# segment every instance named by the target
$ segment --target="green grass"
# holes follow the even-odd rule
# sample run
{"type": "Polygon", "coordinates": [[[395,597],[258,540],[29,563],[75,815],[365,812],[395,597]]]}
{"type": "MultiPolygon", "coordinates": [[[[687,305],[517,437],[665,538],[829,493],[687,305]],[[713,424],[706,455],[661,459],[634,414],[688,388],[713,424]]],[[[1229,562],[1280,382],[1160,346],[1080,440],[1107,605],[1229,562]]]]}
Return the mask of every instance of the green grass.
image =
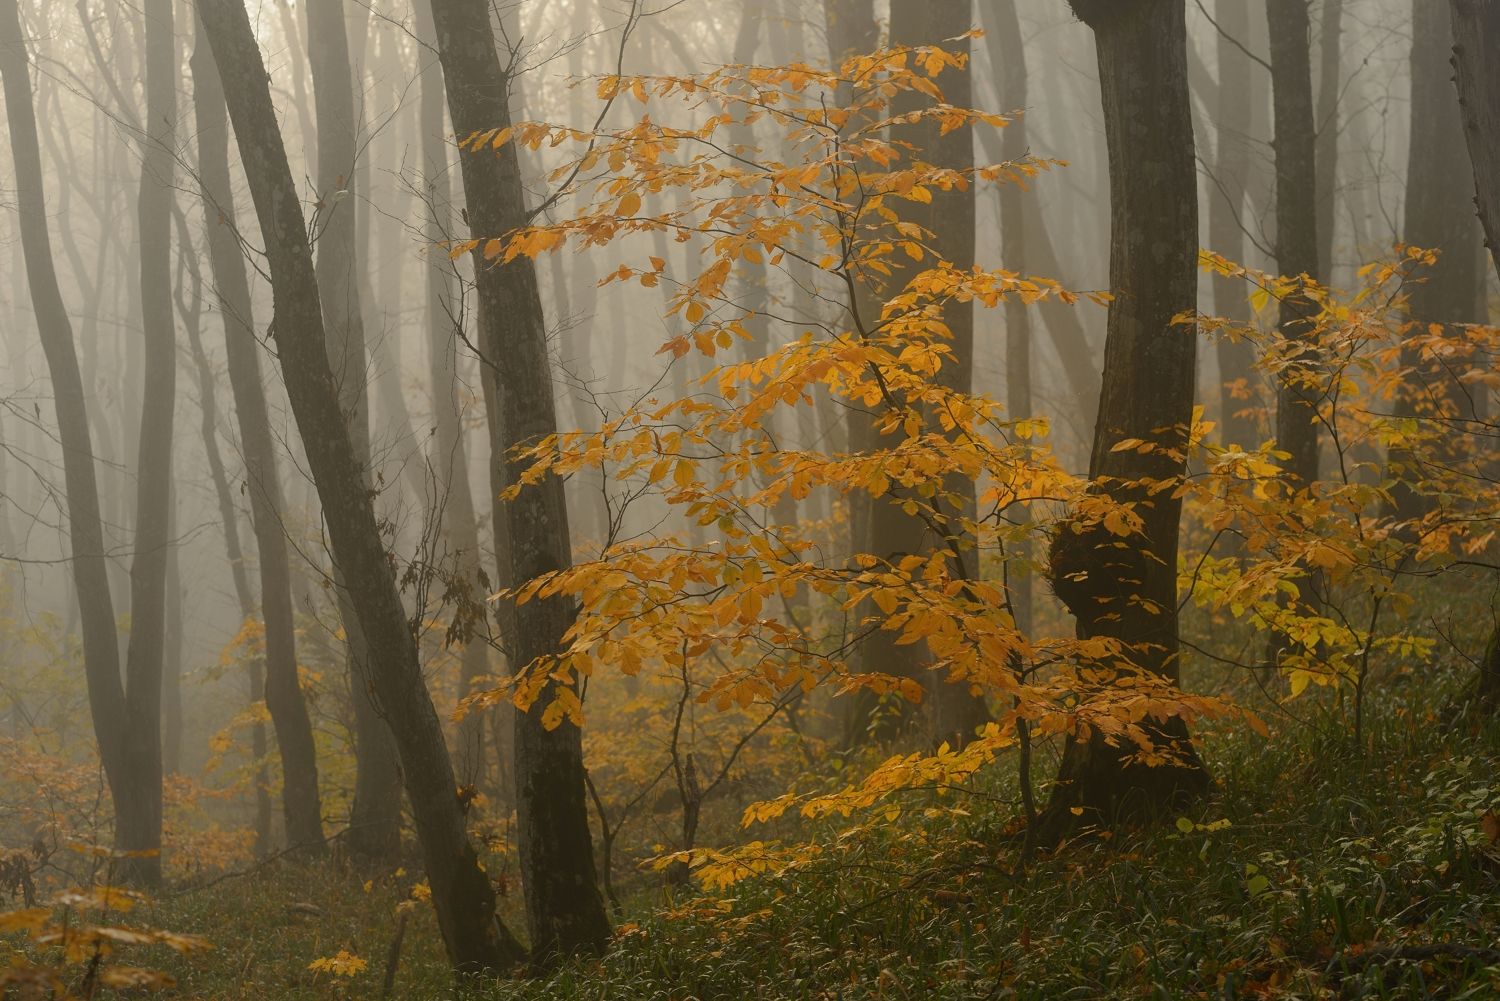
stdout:
{"type": "MultiPolygon", "coordinates": [[[[651,877],[641,875],[622,936],[605,960],[571,965],[541,980],[493,982],[466,988],[462,995],[482,999],[782,999],[1219,998],[1492,998],[1500,995],[1500,966],[1460,950],[1500,947],[1500,850],[1481,833],[1480,816],[1500,805],[1500,725],[1470,719],[1443,721],[1439,710],[1452,686],[1430,680],[1425,695],[1404,691],[1405,708],[1372,699],[1363,754],[1344,735],[1288,724],[1269,742],[1236,728],[1208,736],[1204,752],[1219,784],[1214,797],[1177,822],[1066,845],[1019,871],[1011,808],[1013,761],[1000,761],[961,816],[924,817],[919,809],[785,877],[745,880],[717,899],[668,898],[651,877]]],[[[383,880],[367,891],[360,876],[331,864],[315,867],[273,865],[251,876],[164,898],[152,907],[151,922],[212,939],[215,952],[168,962],[182,983],[177,996],[206,999],[378,997],[396,907],[413,877],[383,880]],[[370,968],[346,981],[312,973],[307,964],[342,948],[368,959],[370,968]],[[292,904],[312,904],[317,914],[294,915],[292,904]]],[[[431,916],[419,908],[408,930],[394,997],[455,998],[431,916]]]]}

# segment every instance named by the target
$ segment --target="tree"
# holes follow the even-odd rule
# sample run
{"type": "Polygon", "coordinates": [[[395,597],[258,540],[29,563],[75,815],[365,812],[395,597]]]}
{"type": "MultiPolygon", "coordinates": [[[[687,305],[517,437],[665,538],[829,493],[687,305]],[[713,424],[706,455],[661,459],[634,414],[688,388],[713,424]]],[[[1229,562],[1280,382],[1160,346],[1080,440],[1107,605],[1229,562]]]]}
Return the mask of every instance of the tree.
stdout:
{"type": "MultiPolygon", "coordinates": [[[[1100,527],[1060,530],[1053,542],[1051,574],[1054,589],[1077,618],[1080,637],[1110,637],[1125,643],[1131,667],[1177,682],[1178,672],[1176,571],[1181,504],[1169,487],[1184,475],[1188,426],[1192,420],[1196,336],[1192,325],[1178,322],[1196,306],[1197,232],[1196,169],[1187,77],[1185,6],[1180,0],[1071,0],[1074,12],[1094,30],[1109,152],[1111,215],[1111,295],[1101,400],[1089,473],[1096,489],[1133,508],[1141,521],[1141,547],[1119,549],[1100,527]]],[[[1069,739],[1042,829],[1050,833],[1072,826],[1078,816],[1106,824],[1123,812],[1155,813],[1207,790],[1209,780],[1179,716],[1156,721],[1152,729],[1167,761],[1150,767],[1097,731],[1069,739]]]]}
{"type": "Polygon", "coordinates": [[[241,442],[259,570],[260,613],[265,631],[265,701],[275,732],[283,776],[282,807],[288,843],[316,852],[324,845],[316,750],[310,719],[298,676],[290,562],[281,517],[285,506],[260,366],[251,292],[239,235],[229,160],[229,130],[223,85],[199,16],[195,47],[190,66],[193,82],[200,190],[204,209],[208,251],[224,329],[228,375],[241,442]]]}
{"type": "Polygon", "coordinates": [[[469,841],[443,732],[422,675],[413,628],[402,605],[391,562],[382,542],[360,460],[340,405],[338,386],[329,358],[321,303],[304,219],[281,137],[264,65],[245,6],[238,0],[200,0],[199,13],[222,77],[241,82],[225,94],[266,247],[274,298],[272,330],[293,411],[323,508],[334,560],[341,569],[356,616],[369,641],[369,672],[399,750],[406,790],[423,855],[434,907],[450,961],[460,971],[495,969],[520,961],[524,950],[494,917],[494,891],[469,841]]]}
{"type": "MultiPolygon", "coordinates": [[[[525,259],[500,265],[476,255],[478,341],[491,441],[491,487],[500,585],[512,589],[571,566],[572,554],[562,478],[552,475],[508,502],[501,497],[528,469],[518,452],[557,431],[545,321],[533,262],[525,259]]],[[[575,680],[564,676],[550,681],[547,697],[515,717],[515,762],[519,846],[533,959],[544,964],[566,954],[603,952],[610,926],[596,875],[585,793],[581,731],[571,718],[546,727],[542,709],[560,690],[574,693],[575,680]]],[[[431,0],[439,56],[442,64],[451,121],[460,138],[510,129],[509,78],[497,55],[486,0],[431,0]]],[[[508,144],[493,152],[486,145],[460,159],[470,233],[496,239],[529,223],[516,147],[508,144]]],[[[520,606],[501,605],[499,615],[506,654],[512,670],[557,652],[578,611],[571,598],[561,596],[520,606]]]]}
{"type": "MultiPolygon", "coordinates": [[[[320,0],[307,7],[307,44],[313,80],[318,135],[316,240],[316,269],[331,362],[339,390],[339,398],[360,463],[362,481],[372,490],[366,341],[360,298],[364,262],[359,259],[355,208],[360,202],[357,167],[359,135],[355,110],[352,69],[342,0],[320,0]]],[[[356,784],[347,840],[356,855],[392,864],[400,848],[400,778],[395,748],[374,691],[369,664],[372,655],[349,596],[342,569],[335,560],[334,579],[347,643],[350,693],[355,716],[356,784]]]]}
{"type": "MultiPolygon", "coordinates": [[[[1319,272],[1316,143],[1310,49],[1310,22],[1307,0],[1266,0],[1269,25],[1275,126],[1273,145],[1276,167],[1277,268],[1287,278],[1318,282],[1327,278],[1319,272]]],[[[1292,485],[1309,486],[1318,479],[1319,455],[1317,400],[1310,396],[1318,381],[1307,371],[1315,364],[1314,347],[1305,341],[1317,306],[1295,291],[1281,298],[1281,332],[1289,345],[1301,345],[1301,351],[1291,350],[1279,378],[1275,432],[1278,443],[1291,456],[1285,468],[1292,485]]]]}
{"type": "MultiPolygon", "coordinates": [[[[1480,0],[1451,0],[1452,32],[1455,41],[1453,62],[1464,134],[1470,156],[1477,191],[1476,204],[1497,275],[1500,275],[1500,6],[1480,0]]],[[[1482,662],[1478,689],[1481,697],[1490,707],[1500,706],[1500,628],[1495,629],[1482,662]]]]}

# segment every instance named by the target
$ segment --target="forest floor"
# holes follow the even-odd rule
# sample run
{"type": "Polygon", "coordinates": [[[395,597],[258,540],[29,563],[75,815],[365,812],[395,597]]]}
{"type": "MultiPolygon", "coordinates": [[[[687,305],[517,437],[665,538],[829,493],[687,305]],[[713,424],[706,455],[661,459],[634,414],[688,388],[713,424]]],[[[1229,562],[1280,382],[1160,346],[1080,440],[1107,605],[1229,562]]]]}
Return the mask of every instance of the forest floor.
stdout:
{"type": "MultiPolygon", "coordinates": [[[[1363,747],[1331,722],[1274,721],[1269,741],[1240,727],[1206,735],[1203,750],[1218,783],[1213,798],[1159,826],[1070,843],[1019,868],[1011,763],[999,761],[961,815],[914,810],[837,844],[789,875],[751,877],[714,896],[670,898],[653,875],[641,875],[612,952],[602,961],[573,965],[542,979],[455,987],[445,969],[431,913],[413,909],[391,997],[509,999],[699,999],[1304,998],[1500,998],[1500,785],[1500,723],[1444,713],[1457,681],[1412,687],[1366,711],[1363,747]]],[[[215,950],[174,960],[178,997],[198,999],[380,998],[397,908],[416,877],[405,873],[369,883],[343,868],[275,864],[248,876],[165,897],[150,907],[154,925],[208,937],[215,950]],[[309,964],[344,950],[368,963],[352,976],[309,970],[309,964]]],[[[504,902],[514,928],[518,902],[513,894],[504,902]]]]}

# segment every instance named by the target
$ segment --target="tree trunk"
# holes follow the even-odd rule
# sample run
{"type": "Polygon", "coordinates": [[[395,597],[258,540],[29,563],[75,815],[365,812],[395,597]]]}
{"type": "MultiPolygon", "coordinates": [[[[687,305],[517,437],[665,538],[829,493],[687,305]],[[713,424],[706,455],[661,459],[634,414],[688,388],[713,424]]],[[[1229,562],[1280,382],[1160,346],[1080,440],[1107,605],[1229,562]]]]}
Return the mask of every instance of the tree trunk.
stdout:
{"type": "MultiPolygon", "coordinates": [[[[1307,278],[1321,282],[1317,220],[1316,132],[1314,120],[1309,40],[1310,26],[1307,0],[1267,0],[1267,15],[1270,32],[1275,132],[1273,143],[1276,165],[1277,269],[1289,279],[1307,278]]],[[[1302,382],[1315,361],[1310,344],[1281,377],[1277,397],[1276,436],[1280,448],[1290,454],[1286,470],[1290,483],[1307,487],[1318,479],[1317,398],[1302,382]]],[[[1306,341],[1317,306],[1295,292],[1282,299],[1280,320],[1282,337],[1294,346],[1306,341]]]]}
{"type": "MultiPolygon", "coordinates": [[[[1262,71],[1239,46],[1250,43],[1250,5],[1244,0],[1219,0],[1216,9],[1219,29],[1216,33],[1219,74],[1216,91],[1216,120],[1214,170],[1209,190],[1209,248],[1237,263],[1244,263],[1247,247],[1244,224],[1247,207],[1247,185],[1252,152],[1255,90],[1250,83],[1254,74],[1262,71]]],[[[1254,349],[1248,340],[1220,337],[1215,341],[1219,373],[1219,415],[1224,443],[1252,449],[1261,443],[1258,421],[1246,413],[1256,401],[1245,397],[1240,387],[1254,386],[1254,349]]],[[[1212,283],[1215,313],[1238,324],[1250,323],[1249,291],[1244,281],[1216,275],[1212,283]]]]}
{"type": "Polygon", "coordinates": [[[358,621],[370,641],[369,672],[396,740],[439,925],[451,963],[459,970],[495,969],[521,960],[523,949],[495,918],[494,891],[469,841],[441,725],[423,679],[416,643],[377,524],[362,465],[340,405],[338,386],[329,358],[318,287],[297,192],[283,146],[265,68],[242,0],[200,0],[198,7],[222,76],[239,82],[226,96],[261,227],[274,292],[273,334],[293,411],[322,505],[336,563],[341,567],[358,621]]]}
{"type": "MultiPolygon", "coordinates": [[[[1431,326],[1476,323],[1475,309],[1484,276],[1474,252],[1474,186],[1450,64],[1454,42],[1450,8],[1445,4],[1413,0],[1411,127],[1403,241],[1411,246],[1440,252],[1436,266],[1422,271],[1408,298],[1415,335],[1425,336],[1431,326]]],[[[1433,419],[1449,414],[1473,416],[1474,410],[1442,364],[1423,359],[1419,348],[1409,344],[1403,347],[1400,365],[1411,373],[1398,386],[1393,408],[1397,417],[1433,419]]],[[[1431,509],[1433,500],[1412,490],[1409,484],[1423,477],[1414,452],[1392,448],[1390,456],[1393,512],[1399,519],[1417,518],[1431,509]]]]}
{"type": "MultiPolygon", "coordinates": [[[[462,598],[454,611],[458,622],[468,622],[456,641],[460,646],[460,695],[471,694],[490,670],[488,649],[489,627],[486,580],[482,571],[478,529],[458,397],[458,353],[463,339],[463,304],[451,262],[436,248],[454,237],[449,146],[446,140],[442,67],[431,50],[436,40],[429,2],[416,3],[416,34],[426,48],[418,51],[422,64],[419,75],[419,114],[422,160],[422,181],[427,211],[425,235],[429,257],[425,270],[426,310],[434,433],[432,468],[446,491],[442,496],[442,525],[454,553],[453,574],[462,598]]],[[[474,711],[460,721],[456,759],[460,782],[478,787],[485,776],[485,717],[491,711],[474,711]]]]}
{"type": "Polygon", "coordinates": [[[283,775],[282,805],[288,844],[316,852],[323,850],[324,840],[315,743],[309,715],[298,678],[290,561],[281,519],[284,503],[258,354],[259,349],[245,259],[239,242],[228,152],[229,132],[223,84],[200,18],[192,67],[200,180],[210,260],[224,326],[227,368],[241,440],[259,566],[261,611],[265,634],[264,696],[275,733],[283,775]]]}
{"type": "MultiPolygon", "coordinates": [[[[1500,277],[1500,6],[1488,0],[1451,0],[1452,31],[1455,42],[1453,59],[1463,127],[1476,184],[1479,216],[1496,271],[1500,277]]],[[[1477,687],[1491,709],[1500,705],[1500,633],[1498,626],[1491,638],[1477,687]]]]}
{"type": "Polygon", "coordinates": [[[138,213],[140,280],[145,364],[137,467],[136,524],[131,572],[131,625],[126,664],[126,784],[116,799],[116,847],[126,852],[147,853],[122,860],[120,875],[126,880],[152,886],[161,880],[162,774],[161,718],[163,661],[165,652],[165,596],[171,516],[172,449],[177,367],[171,269],[171,202],[173,189],[176,100],[176,74],[172,0],[149,0],[144,4],[146,107],[138,213]]]}
{"type": "Polygon", "coordinates": [[[1315,162],[1317,216],[1318,274],[1323,282],[1331,281],[1333,274],[1332,255],[1336,224],[1338,142],[1339,134],[1339,107],[1342,88],[1341,56],[1343,32],[1344,0],[1323,0],[1320,24],[1315,162]]]}
{"type": "MultiPolygon", "coordinates": [[[[479,338],[491,436],[491,480],[500,585],[511,588],[571,565],[570,539],[562,480],[551,474],[509,502],[499,498],[524,469],[513,452],[557,430],[545,325],[534,265],[528,258],[497,268],[476,257],[479,338]]],[[[515,759],[519,845],[533,958],[543,965],[563,955],[602,952],[609,937],[609,923],[597,881],[585,795],[581,730],[567,718],[550,730],[542,724],[543,711],[556,697],[556,685],[577,683],[554,682],[545,687],[528,711],[515,713],[515,759]]],[[[459,136],[511,126],[508,76],[496,53],[486,0],[431,0],[452,125],[459,136]]],[[[527,221],[516,146],[509,143],[499,150],[461,157],[470,232],[479,237],[501,237],[527,221]]],[[[523,670],[539,657],[556,652],[577,611],[570,599],[556,597],[503,607],[499,613],[511,669],[523,670]]]]}
{"type": "MultiPolygon", "coordinates": [[[[1095,30],[1105,122],[1111,191],[1111,301],[1102,391],[1089,475],[1119,502],[1133,502],[1145,525],[1139,551],[1117,549],[1101,529],[1059,536],[1052,553],[1053,587],[1077,618],[1080,637],[1111,636],[1129,644],[1129,657],[1138,668],[1178,681],[1176,567],[1181,506],[1169,490],[1148,498],[1140,480],[1170,481],[1183,476],[1186,429],[1192,418],[1196,335],[1191,325],[1174,324],[1175,316],[1195,309],[1197,285],[1197,179],[1187,77],[1185,6],[1182,0],[1070,0],[1075,13],[1095,30]],[[1159,450],[1143,455],[1135,450],[1113,451],[1126,437],[1158,442],[1159,450]]],[[[1175,763],[1149,767],[1125,760],[1126,750],[1109,745],[1098,734],[1069,740],[1042,828],[1049,836],[1081,822],[1110,823],[1122,814],[1153,815],[1205,792],[1210,782],[1179,716],[1149,725],[1163,750],[1176,756],[1175,763]]]]}
{"type": "MultiPolygon", "coordinates": [[[[316,267],[330,360],[339,391],[339,400],[360,467],[361,483],[371,490],[371,458],[366,343],[360,300],[360,262],[357,252],[356,207],[362,194],[357,189],[356,164],[359,140],[343,0],[315,0],[307,8],[307,43],[313,82],[318,134],[317,197],[314,227],[317,254],[316,267]]],[[[335,561],[334,578],[347,640],[350,694],[354,709],[356,749],[356,783],[347,844],[355,855],[380,863],[394,863],[400,851],[400,774],[395,748],[380,707],[375,702],[370,667],[370,639],[362,628],[344,577],[346,570],[335,561]]]]}

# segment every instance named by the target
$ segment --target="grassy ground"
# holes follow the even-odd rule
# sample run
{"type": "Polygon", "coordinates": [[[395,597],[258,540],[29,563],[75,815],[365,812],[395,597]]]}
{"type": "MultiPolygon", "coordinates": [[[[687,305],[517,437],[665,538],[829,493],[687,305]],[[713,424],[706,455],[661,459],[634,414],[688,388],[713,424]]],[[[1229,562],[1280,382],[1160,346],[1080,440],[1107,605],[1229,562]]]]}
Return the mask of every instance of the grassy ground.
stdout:
{"type": "MultiPolygon", "coordinates": [[[[1012,825],[1010,762],[1000,763],[961,817],[923,818],[919,809],[874,835],[852,839],[793,876],[739,882],[719,898],[669,900],[649,876],[640,879],[616,947],[604,961],[568,967],[541,981],[490,982],[461,992],[480,999],[909,998],[1493,998],[1499,995],[1500,923],[1500,848],[1484,833],[1483,814],[1500,807],[1500,726],[1468,719],[1444,720],[1439,710],[1450,686],[1434,683],[1414,707],[1369,710],[1366,747],[1357,750],[1347,736],[1289,723],[1269,742],[1238,730],[1207,738],[1204,751],[1219,783],[1216,796],[1185,817],[1153,828],[1069,845],[1018,871],[1012,825]]],[[[371,884],[336,866],[273,865],[253,875],[164,898],[152,906],[149,921],[213,940],[213,953],[168,961],[181,983],[177,996],[198,999],[378,998],[397,905],[414,881],[408,874],[371,884]],[[308,964],[343,949],[368,961],[368,968],[349,978],[310,971],[308,964]]],[[[411,917],[393,997],[455,997],[430,914],[418,907],[411,917]]]]}

